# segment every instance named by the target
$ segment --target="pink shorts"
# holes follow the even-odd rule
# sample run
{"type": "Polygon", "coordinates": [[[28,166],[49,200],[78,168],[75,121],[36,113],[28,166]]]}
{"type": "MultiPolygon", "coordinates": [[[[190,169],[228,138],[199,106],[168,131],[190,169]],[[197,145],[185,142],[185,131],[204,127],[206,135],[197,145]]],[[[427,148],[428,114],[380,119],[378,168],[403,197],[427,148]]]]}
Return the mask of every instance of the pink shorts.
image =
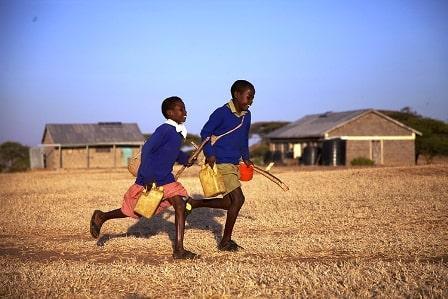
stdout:
{"type": "MultiPolygon", "coordinates": [[[[134,218],[139,218],[139,216],[134,213],[134,209],[137,203],[139,197],[143,191],[144,187],[137,184],[133,184],[127,191],[124,195],[123,201],[122,205],[121,210],[126,216],[134,218]]],[[[160,204],[155,213],[155,215],[160,213],[171,205],[167,199],[171,198],[175,196],[181,196],[185,197],[189,195],[186,190],[181,183],[177,182],[173,182],[162,186],[164,189],[164,195],[162,200],[160,204]]]]}

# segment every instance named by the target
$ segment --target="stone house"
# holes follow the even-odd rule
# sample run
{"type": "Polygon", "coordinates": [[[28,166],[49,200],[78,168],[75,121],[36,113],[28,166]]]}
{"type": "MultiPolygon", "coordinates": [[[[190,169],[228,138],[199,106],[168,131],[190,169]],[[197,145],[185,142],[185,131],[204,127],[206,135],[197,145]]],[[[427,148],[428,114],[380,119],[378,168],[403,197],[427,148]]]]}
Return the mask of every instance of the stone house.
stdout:
{"type": "Polygon", "coordinates": [[[415,136],[423,134],[395,120],[376,110],[370,109],[359,110],[340,112],[329,112],[321,114],[307,115],[302,118],[268,134],[269,149],[277,159],[287,164],[294,164],[298,163],[306,165],[349,165],[352,160],[359,157],[363,157],[373,160],[376,165],[406,165],[415,164],[415,136]]]}
{"type": "Polygon", "coordinates": [[[32,157],[35,162],[33,168],[40,168],[55,169],[62,168],[66,169],[81,168],[103,168],[126,167],[128,163],[128,159],[138,152],[144,143],[145,139],[137,124],[133,123],[109,122],[102,122],[95,124],[46,124],[43,135],[38,157],[32,157]]]}

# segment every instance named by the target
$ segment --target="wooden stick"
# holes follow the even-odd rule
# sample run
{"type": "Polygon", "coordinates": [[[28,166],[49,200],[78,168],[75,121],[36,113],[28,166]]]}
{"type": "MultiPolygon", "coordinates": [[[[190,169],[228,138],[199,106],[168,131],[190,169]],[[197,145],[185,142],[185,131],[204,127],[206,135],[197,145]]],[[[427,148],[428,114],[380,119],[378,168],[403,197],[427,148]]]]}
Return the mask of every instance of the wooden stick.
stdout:
{"type": "MultiPolygon", "coordinates": [[[[261,174],[281,187],[284,191],[288,191],[289,189],[289,187],[278,178],[272,174],[255,165],[253,165],[254,169],[256,172],[261,174]]],[[[200,151],[205,144],[204,142],[198,147],[193,141],[192,143],[193,147],[197,148],[196,149],[196,152],[199,154],[200,151]]],[[[272,165],[270,163],[268,167],[272,167],[273,163],[272,164],[272,165]]],[[[208,138],[205,140],[208,140],[209,136],[208,138]]]]}
{"type": "Polygon", "coordinates": [[[289,189],[289,187],[278,178],[272,174],[255,165],[253,165],[254,169],[256,172],[261,174],[281,187],[284,191],[288,191],[289,189]]]}
{"type": "MultiPolygon", "coordinates": [[[[190,157],[188,160],[188,163],[190,163],[196,159],[202,150],[205,145],[210,139],[210,137],[207,137],[199,146],[198,148],[197,146],[194,152],[190,157]]],[[[177,172],[175,176],[175,180],[177,181],[177,180],[185,169],[186,167],[187,166],[182,166],[182,168],[177,172]]]]}

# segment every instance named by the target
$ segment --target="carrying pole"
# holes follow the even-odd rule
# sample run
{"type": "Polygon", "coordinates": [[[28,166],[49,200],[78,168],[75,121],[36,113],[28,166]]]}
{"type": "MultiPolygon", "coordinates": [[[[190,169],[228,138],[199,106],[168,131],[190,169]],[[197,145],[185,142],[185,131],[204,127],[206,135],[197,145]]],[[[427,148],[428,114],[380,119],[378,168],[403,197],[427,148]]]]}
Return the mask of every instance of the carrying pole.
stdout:
{"type": "MultiPolygon", "coordinates": [[[[188,160],[188,163],[190,163],[196,159],[202,150],[205,145],[210,139],[210,137],[208,137],[204,139],[204,140],[195,150],[188,160]]],[[[175,176],[175,180],[177,181],[177,180],[185,169],[186,167],[187,166],[182,166],[182,168],[177,172],[175,176]]]]}

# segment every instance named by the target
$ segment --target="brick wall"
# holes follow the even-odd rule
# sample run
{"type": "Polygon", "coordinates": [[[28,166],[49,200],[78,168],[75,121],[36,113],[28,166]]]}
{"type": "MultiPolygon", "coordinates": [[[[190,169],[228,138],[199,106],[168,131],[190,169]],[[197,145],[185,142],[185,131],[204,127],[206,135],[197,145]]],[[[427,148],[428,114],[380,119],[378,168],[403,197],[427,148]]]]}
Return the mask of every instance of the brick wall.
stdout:
{"type": "Polygon", "coordinates": [[[413,140],[383,140],[383,154],[384,164],[389,165],[415,165],[415,144],[413,140]]]}
{"type": "MultiPolygon", "coordinates": [[[[110,146],[110,152],[98,151],[93,147],[89,147],[89,167],[87,163],[87,151],[85,147],[80,148],[62,148],[62,168],[68,169],[83,168],[110,168],[114,167],[114,149],[110,146]]],[[[47,148],[46,168],[51,169],[55,169],[59,168],[59,152],[58,148],[47,148]]],[[[127,167],[127,160],[124,154],[123,148],[117,147],[115,154],[115,167],[127,167]]],[[[139,151],[139,147],[132,147],[132,156],[139,151]]]]}
{"type": "Polygon", "coordinates": [[[63,147],[62,152],[62,167],[65,168],[87,168],[86,148],[68,148],[64,149],[63,147]]]}
{"type": "Polygon", "coordinates": [[[114,152],[113,148],[109,148],[110,152],[98,152],[97,153],[96,148],[89,148],[89,167],[92,168],[107,168],[114,167],[114,152]]]}
{"type": "MultiPolygon", "coordinates": [[[[45,162],[45,167],[49,169],[54,169],[59,167],[59,152],[57,148],[56,149],[52,147],[46,147],[44,148],[45,162]]],[[[53,141],[50,135],[49,135],[47,131],[46,133],[43,140],[43,144],[53,144],[53,141]]]]}
{"type": "Polygon", "coordinates": [[[350,165],[350,163],[354,158],[363,157],[370,159],[371,158],[370,149],[370,142],[372,141],[364,141],[366,140],[359,141],[351,140],[347,140],[346,145],[346,165],[350,165]]]}
{"type": "Polygon", "coordinates": [[[45,164],[46,168],[50,169],[54,169],[59,168],[59,160],[60,162],[59,156],[59,152],[57,148],[56,149],[52,148],[45,148],[44,153],[45,151],[45,164]]]}
{"type": "Polygon", "coordinates": [[[403,136],[407,136],[412,135],[412,132],[398,125],[393,122],[378,115],[373,112],[371,112],[363,116],[350,122],[343,126],[335,129],[329,132],[329,137],[336,136],[403,136]]]}
{"type": "MultiPolygon", "coordinates": [[[[104,147],[93,147],[93,146],[89,148],[89,161],[87,161],[87,151],[86,147],[68,148],[62,148],[61,154],[62,156],[62,168],[102,168],[123,167],[127,167],[128,160],[126,153],[130,152],[123,148],[131,149],[132,151],[131,157],[139,151],[140,147],[138,146],[127,146],[121,147],[117,146],[115,151],[112,146],[104,147]]],[[[60,162],[59,147],[45,147],[44,150],[46,162],[46,169],[56,169],[60,167],[60,162]]],[[[43,140],[43,144],[53,144],[54,142],[47,130],[43,140]]]]}
{"type": "MultiPolygon", "coordinates": [[[[415,165],[415,144],[413,140],[382,140],[382,149],[383,165],[415,165]]],[[[372,159],[371,146],[371,140],[363,141],[352,140],[348,140],[346,144],[346,164],[350,166],[350,163],[354,158],[361,157],[372,159]]]]}

